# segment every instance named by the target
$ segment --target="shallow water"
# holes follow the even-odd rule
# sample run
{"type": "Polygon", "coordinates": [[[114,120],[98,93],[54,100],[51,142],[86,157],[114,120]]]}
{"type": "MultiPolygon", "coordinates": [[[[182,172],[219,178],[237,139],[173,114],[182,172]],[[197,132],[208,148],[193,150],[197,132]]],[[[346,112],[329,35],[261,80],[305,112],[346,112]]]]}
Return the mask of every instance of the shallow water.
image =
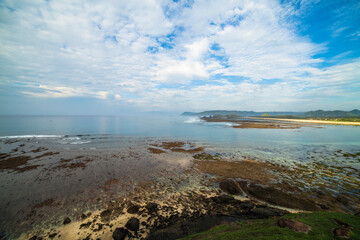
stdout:
{"type": "MultiPolygon", "coordinates": [[[[224,150],[240,156],[244,155],[270,161],[279,161],[283,163],[294,161],[304,162],[310,160],[314,151],[318,153],[316,159],[331,161],[328,155],[340,149],[346,152],[355,153],[360,151],[360,127],[352,126],[318,125],[306,124],[301,129],[234,129],[230,123],[207,123],[195,117],[186,117],[175,115],[159,115],[145,114],[133,116],[65,116],[41,117],[37,116],[17,117],[12,116],[6,117],[0,117],[0,136],[45,135],[52,135],[55,139],[61,137],[60,145],[66,143],[77,145],[93,146],[97,144],[91,136],[75,136],[79,135],[106,135],[173,138],[177,140],[194,141],[224,150]]],[[[337,156],[342,162],[346,161],[345,157],[337,156]]],[[[111,144],[111,137],[105,144],[111,144]]],[[[358,168],[356,160],[353,164],[358,168]]]]}
{"type": "Polygon", "coordinates": [[[91,135],[87,136],[65,136],[17,137],[0,139],[0,145],[2,152],[11,155],[0,162],[8,161],[12,158],[28,156],[29,161],[18,166],[0,165],[0,216],[1,228],[8,232],[16,234],[27,231],[34,225],[41,224],[46,220],[47,224],[55,223],[63,216],[79,217],[84,211],[97,209],[104,206],[113,199],[120,197],[134,190],[137,185],[143,182],[156,182],[169,176],[176,177],[190,164],[191,155],[168,152],[164,154],[151,154],[147,148],[160,143],[161,139],[157,138],[129,137],[114,135],[91,135]]]}
{"type": "MultiPolygon", "coordinates": [[[[171,140],[191,142],[199,146],[205,146],[208,152],[221,153],[223,158],[233,160],[248,158],[282,164],[294,168],[307,168],[298,177],[305,189],[320,183],[337,195],[345,192],[360,197],[360,179],[360,127],[324,125],[305,125],[299,129],[234,129],[230,123],[208,123],[193,117],[183,117],[175,115],[140,115],[136,116],[78,116],[38,117],[34,116],[20,117],[0,117],[0,153],[9,153],[13,156],[23,155],[32,156],[31,164],[40,166],[25,172],[18,169],[0,171],[0,193],[1,223],[8,231],[15,223],[18,232],[26,230],[39,219],[52,217],[53,221],[64,215],[78,215],[87,209],[93,209],[116,197],[132,190],[135,185],[144,181],[154,181],[178,174],[190,164],[192,154],[181,154],[171,153],[164,155],[151,154],[147,149],[152,144],[171,140]],[[40,204],[47,204],[53,208],[36,208],[40,204]],[[47,152],[58,153],[36,158],[47,152]],[[39,147],[46,148],[34,153],[39,147]]],[[[292,182],[291,175],[288,181],[292,182]]]]}

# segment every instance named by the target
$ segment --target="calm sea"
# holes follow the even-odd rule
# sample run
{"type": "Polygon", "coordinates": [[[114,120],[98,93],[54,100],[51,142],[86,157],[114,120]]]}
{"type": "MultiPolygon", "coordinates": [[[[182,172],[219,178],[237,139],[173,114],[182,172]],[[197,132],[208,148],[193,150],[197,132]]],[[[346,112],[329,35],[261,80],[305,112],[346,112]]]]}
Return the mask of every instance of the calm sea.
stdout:
{"type": "MultiPolygon", "coordinates": [[[[305,161],[314,159],[313,152],[317,153],[316,159],[329,161],[329,155],[339,150],[355,153],[360,151],[360,127],[350,126],[320,125],[305,127],[298,129],[235,129],[228,123],[206,123],[195,117],[188,117],[176,115],[164,115],[146,114],[142,115],[120,116],[0,116],[0,137],[20,137],[24,136],[43,137],[50,136],[49,140],[54,139],[69,139],[69,136],[84,135],[90,135],[92,140],[87,136],[78,137],[70,144],[78,144],[82,147],[97,145],[94,136],[106,135],[144,137],[158,137],[178,140],[193,141],[206,146],[212,147],[214,150],[231,154],[255,158],[262,160],[286,162],[293,161],[305,161]]],[[[357,167],[358,163],[352,163],[352,167],[357,167]]]]}

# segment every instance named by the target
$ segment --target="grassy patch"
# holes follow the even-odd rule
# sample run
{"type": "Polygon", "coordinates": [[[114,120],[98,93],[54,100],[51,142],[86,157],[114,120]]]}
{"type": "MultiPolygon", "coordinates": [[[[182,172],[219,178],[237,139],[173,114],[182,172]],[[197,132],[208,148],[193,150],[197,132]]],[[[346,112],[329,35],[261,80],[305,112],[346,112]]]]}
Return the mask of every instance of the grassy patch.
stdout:
{"type": "Polygon", "coordinates": [[[183,238],[184,239],[204,239],[223,240],[244,239],[248,240],[257,239],[269,240],[278,239],[285,239],[289,240],[294,239],[324,240],[333,239],[342,239],[340,238],[334,237],[333,230],[342,226],[334,219],[336,219],[351,226],[351,232],[350,239],[360,239],[360,217],[347,214],[324,212],[316,212],[312,213],[290,214],[281,218],[287,218],[302,222],[310,225],[312,229],[308,234],[300,232],[296,232],[288,228],[280,228],[277,224],[277,219],[257,220],[252,220],[219,226],[208,231],[183,238]]]}
{"type": "Polygon", "coordinates": [[[220,154],[217,153],[212,155],[213,154],[203,153],[199,153],[194,155],[193,154],[193,158],[199,160],[220,160],[222,159],[220,154]]]}

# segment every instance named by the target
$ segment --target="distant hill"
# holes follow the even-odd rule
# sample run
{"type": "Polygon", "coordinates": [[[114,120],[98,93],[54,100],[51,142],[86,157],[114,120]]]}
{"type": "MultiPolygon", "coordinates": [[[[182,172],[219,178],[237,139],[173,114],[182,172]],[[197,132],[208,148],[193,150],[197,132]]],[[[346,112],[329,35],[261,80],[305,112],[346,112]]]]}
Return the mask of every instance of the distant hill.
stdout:
{"type": "Polygon", "coordinates": [[[209,110],[211,111],[206,111],[195,113],[197,112],[185,112],[180,115],[187,116],[197,116],[201,117],[203,116],[207,116],[224,115],[222,116],[229,115],[234,115],[242,117],[261,116],[265,114],[268,115],[272,116],[287,115],[295,115],[297,116],[303,113],[301,112],[264,112],[244,111],[239,111],[231,110],[233,111],[225,110],[209,110]]]}
{"type": "Polygon", "coordinates": [[[305,112],[306,113],[301,114],[301,116],[306,117],[319,117],[324,118],[329,117],[327,118],[345,117],[360,117],[360,110],[356,109],[355,109],[351,111],[343,111],[339,110],[331,111],[325,111],[321,110],[305,112]]]}
{"type": "Polygon", "coordinates": [[[185,112],[180,115],[187,116],[200,116],[198,117],[207,116],[211,116],[220,115],[224,116],[229,115],[235,115],[241,117],[254,117],[265,116],[269,117],[274,116],[285,116],[291,118],[299,117],[308,118],[314,117],[315,118],[330,118],[353,117],[360,117],[360,110],[356,109],[350,111],[343,111],[339,110],[331,111],[326,111],[320,110],[305,112],[265,112],[243,111],[238,111],[232,110],[234,111],[222,110],[212,110],[200,112],[185,112]]]}

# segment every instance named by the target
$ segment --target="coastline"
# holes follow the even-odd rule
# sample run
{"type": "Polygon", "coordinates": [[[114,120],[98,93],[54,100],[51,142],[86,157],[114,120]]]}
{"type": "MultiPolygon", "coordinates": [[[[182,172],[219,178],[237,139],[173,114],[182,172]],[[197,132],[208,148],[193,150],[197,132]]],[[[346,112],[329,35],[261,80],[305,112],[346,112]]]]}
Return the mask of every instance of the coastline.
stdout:
{"type": "MultiPolygon", "coordinates": [[[[352,170],[344,167],[317,164],[295,165],[291,167],[251,158],[241,157],[234,158],[230,155],[204,146],[188,142],[160,139],[126,138],[120,137],[109,142],[106,137],[100,137],[95,149],[93,145],[79,148],[72,144],[61,146],[54,140],[27,139],[21,138],[0,140],[3,155],[0,175],[6,180],[7,189],[16,189],[25,182],[40,194],[26,201],[22,200],[23,208],[19,209],[12,197],[2,202],[4,218],[7,223],[1,227],[14,232],[11,239],[110,239],[117,233],[124,237],[115,239],[163,239],[176,239],[207,230],[220,224],[278,217],[294,212],[331,211],[354,214],[360,209],[359,192],[354,186],[360,185],[352,170]],[[334,191],[339,193],[338,185],[326,181],[332,175],[337,182],[344,182],[344,188],[339,196],[333,195],[334,191]],[[49,185],[55,192],[44,196],[49,185]],[[61,184],[53,185],[61,179],[61,184]],[[102,147],[101,142],[107,143],[102,147]],[[133,224],[128,224],[131,219],[133,224]]],[[[342,155],[357,161],[359,154],[343,152],[339,150],[333,156],[342,155]]],[[[95,136],[83,136],[75,141],[83,142],[95,136]]],[[[68,137],[72,142],[74,137],[68,137]]]]}
{"type": "Polygon", "coordinates": [[[293,122],[307,123],[324,124],[328,124],[343,125],[360,126],[360,122],[345,122],[337,121],[319,120],[301,119],[289,119],[271,118],[253,117],[246,117],[249,119],[258,119],[274,121],[278,121],[293,122]]]}

